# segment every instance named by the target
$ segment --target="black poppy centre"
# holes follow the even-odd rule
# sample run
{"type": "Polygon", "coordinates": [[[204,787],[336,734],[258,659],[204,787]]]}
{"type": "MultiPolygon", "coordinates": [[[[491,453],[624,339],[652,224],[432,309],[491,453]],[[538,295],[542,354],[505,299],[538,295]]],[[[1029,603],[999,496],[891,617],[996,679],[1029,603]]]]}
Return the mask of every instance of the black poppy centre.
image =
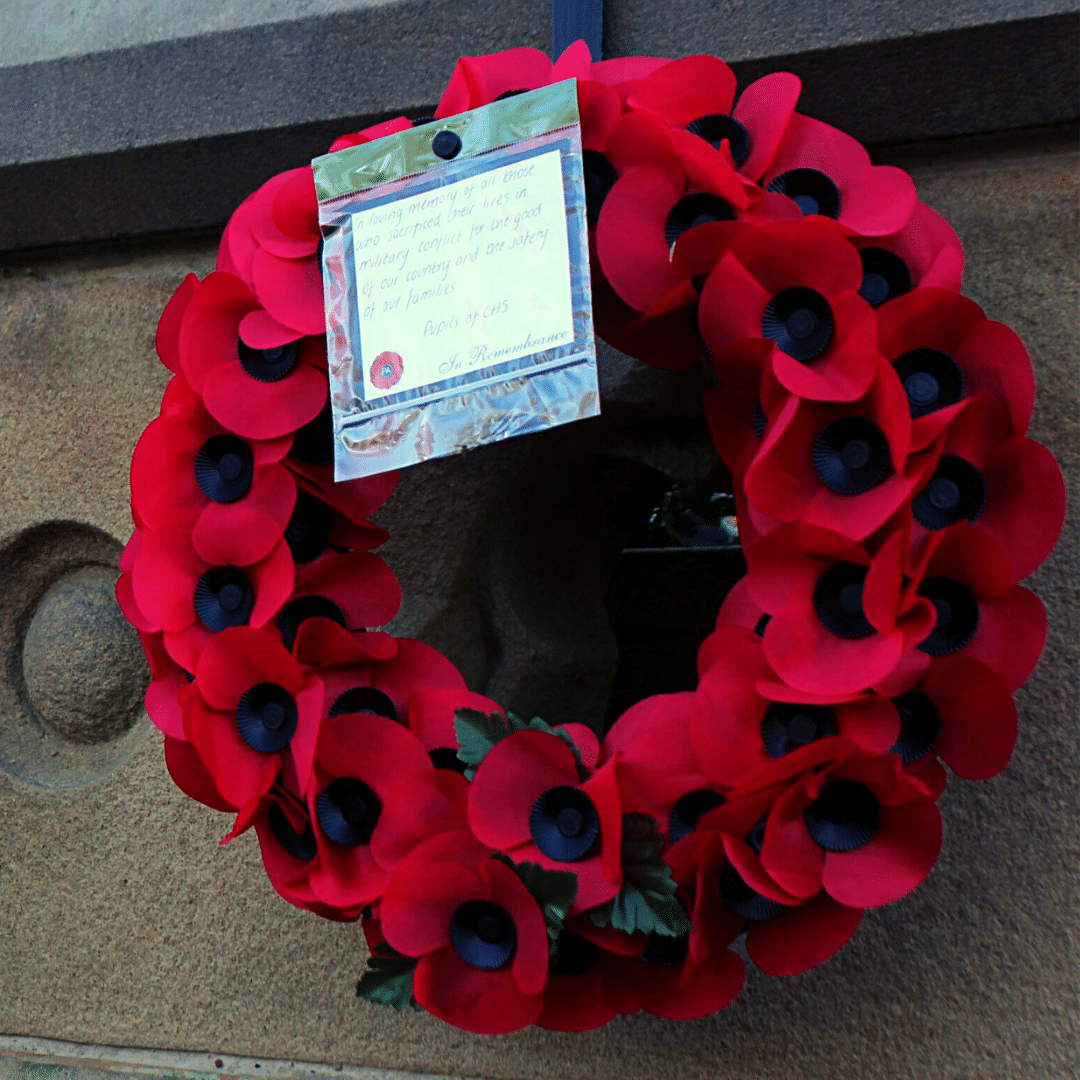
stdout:
{"type": "Polygon", "coordinates": [[[245,372],[257,381],[270,383],[281,380],[292,371],[299,359],[300,353],[299,341],[293,341],[282,345],[264,349],[256,349],[246,344],[242,339],[238,337],[237,342],[238,357],[245,372]]]}
{"type": "Polygon", "coordinates": [[[309,563],[323,553],[329,542],[332,530],[332,520],[329,509],[323,502],[303,492],[299,492],[292,514],[284,532],[284,536],[295,563],[309,563]]]}
{"type": "Polygon", "coordinates": [[[665,241],[669,249],[674,245],[678,238],[690,229],[702,225],[722,221],[735,220],[735,213],[728,203],[712,193],[701,192],[688,195],[678,200],[669,212],[665,221],[664,231],[665,241]]]}
{"type": "Polygon", "coordinates": [[[669,815],[668,832],[670,841],[674,842],[694,832],[701,818],[707,813],[725,803],[726,799],[718,793],[709,789],[695,789],[682,796],[674,805],[669,815]]]}
{"type": "Polygon", "coordinates": [[[980,617],[978,603],[973,593],[964,585],[952,579],[941,577],[925,579],[917,590],[918,594],[931,600],[936,610],[935,625],[929,636],[916,647],[931,656],[942,656],[958,651],[970,642],[978,629],[980,617]]]}
{"type": "Polygon", "coordinates": [[[834,710],[827,706],[772,702],[765,711],[761,724],[761,735],[765,751],[771,758],[778,759],[800,748],[820,739],[836,735],[840,732],[834,710]]]}
{"type": "Polygon", "coordinates": [[[719,891],[721,900],[726,908],[737,916],[752,922],[765,922],[777,918],[788,910],[787,906],[758,892],[746,883],[735,867],[731,863],[727,863],[721,872],[719,880],[719,891]]]}
{"type": "Polygon", "coordinates": [[[687,124],[685,130],[698,136],[718,150],[725,139],[728,143],[731,155],[737,169],[749,158],[751,147],[750,135],[745,126],[731,115],[721,114],[711,114],[700,117],[687,124]]]}
{"type": "Polygon", "coordinates": [[[833,566],[819,579],[813,594],[813,602],[816,613],[823,626],[837,637],[854,641],[874,633],[874,628],[867,618],[863,608],[863,587],[868,567],[848,562],[840,562],[833,566]]]}
{"type": "Polygon", "coordinates": [[[346,627],[346,618],[341,608],[327,597],[314,594],[300,597],[286,605],[282,610],[276,621],[286,648],[291,651],[295,643],[296,635],[301,624],[307,619],[316,617],[329,619],[342,627],[346,627]]]}
{"type": "Polygon", "coordinates": [[[599,815],[591,799],[582,789],[569,785],[548,789],[535,800],[530,816],[530,830],[533,840],[542,853],[555,861],[572,862],[586,856],[598,838],[600,831],[599,815]]]}
{"type": "Polygon", "coordinates": [[[959,402],[963,398],[964,383],[962,374],[954,359],[943,351],[926,347],[922,347],[906,351],[893,362],[893,367],[901,381],[908,399],[910,416],[915,419],[959,402]]]}
{"type": "Polygon", "coordinates": [[[925,529],[939,531],[964,520],[973,522],[981,515],[986,499],[985,483],[979,469],[965,459],[951,455],[942,455],[930,481],[912,502],[912,514],[925,529]]]}
{"type": "Polygon", "coordinates": [[[890,749],[891,753],[899,754],[904,765],[917,760],[933,749],[941,732],[942,718],[933,701],[926,695],[919,692],[911,692],[891,699],[897,709],[900,719],[900,733],[897,741],[890,749]]]}
{"type": "Polygon", "coordinates": [[[838,418],[821,430],[815,439],[812,450],[815,471],[823,484],[837,494],[853,496],[870,491],[884,480],[891,471],[891,456],[888,442],[884,433],[875,423],[864,417],[852,415],[838,418]]]}
{"type": "Polygon", "coordinates": [[[834,219],[839,217],[841,206],[841,199],[839,189],[832,179],[821,171],[809,168],[798,168],[779,174],[767,187],[767,191],[785,195],[793,200],[805,216],[818,215],[834,219]]]}
{"type": "Polygon", "coordinates": [[[194,605],[197,617],[210,631],[219,632],[230,627],[246,625],[253,609],[255,600],[254,588],[245,573],[236,567],[222,566],[210,568],[197,582],[194,593],[194,605]]]}
{"type": "Polygon", "coordinates": [[[298,720],[298,711],[295,700],[284,688],[275,683],[265,682],[251,687],[242,695],[236,709],[236,722],[239,733],[248,746],[261,753],[277,753],[288,745],[296,731],[298,720]]]}
{"type": "Polygon", "coordinates": [[[300,861],[307,862],[315,858],[317,851],[317,843],[312,826],[308,823],[303,833],[298,833],[287,816],[277,803],[273,801],[268,812],[268,822],[271,830],[279,845],[291,856],[300,861]]]}
{"type": "Polygon", "coordinates": [[[500,906],[485,900],[470,900],[459,906],[451,917],[450,930],[451,943],[461,958],[471,965],[484,970],[497,970],[511,959],[516,951],[517,937],[515,924],[507,911],[500,906]]]}
{"type": "Polygon", "coordinates": [[[396,722],[398,718],[398,713],[393,701],[386,693],[372,686],[360,685],[349,689],[338,696],[331,705],[329,712],[331,717],[347,714],[372,714],[381,716],[396,722]]]}
{"type": "Polygon", "coordinates": [[[254,455],[245,441],[232,434],[214,435],[204,443],[195,457],[194,470],[197,484],[207,498],[220,503],[231,503],[243,498],[250,491],[254,476],[254,455]]]}
{"type": "Polygon", "coordinates": [[[880,805],[875,795],[866,785],[854,780],[840,779],[825,783],[820,790],[817,799],[808,806],[803,814],[804,822],[813,840],[826,851],[843,852],[853,851],[865,845],[876,835],[880,817],[880,805]]]}
{"type": "Polygon", "coordinates": [[[761,320],[762,335],[774,341],[780,350],[803,363],[813,360],[824,352],[832,340],[834,328],[833,314],[827,298],[813,289],[797,286],[784,290],[773,297],[764,308],[761,320]]]}
{"type": "Polygon", "coordinates": [[[866,247],[859,250],[863,271],[863,279],[858,293],[875,309],[892,299],[910,292],[913,285],[912,276],[907,264],[899,255],[889,249],[878,247],[866,247]]]}
{"type": "Polygon", "coordinates": [[[362,781],[351,777],[341,777],[331,782],[319,795],[316,805],[316,815],[320,828],[329,840],[342,846],[354,847],[368,844],[378,822],[382,807],[381,801],[375,791],[362,781]]]}

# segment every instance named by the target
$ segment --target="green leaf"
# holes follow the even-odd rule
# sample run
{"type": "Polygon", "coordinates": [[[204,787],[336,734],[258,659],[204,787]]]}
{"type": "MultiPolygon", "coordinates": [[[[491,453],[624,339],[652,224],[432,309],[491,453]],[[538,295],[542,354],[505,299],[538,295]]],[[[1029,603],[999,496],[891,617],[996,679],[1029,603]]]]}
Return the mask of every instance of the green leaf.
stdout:
{"type": "Polygon", "coordinates": [[[471,781],[480,762],[496,743],[508,734],[507,721],[497,712],[488,715],[478,710],[465,708],[455,710],[454,728],[459,747],[457,754],[458,759],[467,766],[465,776],[471,781]]]}
{"type": "Polygon", "coordinates": [[[504,719],[499,713],[485,714],[478,710],[463,708],[455,711],[455,733],[459,746],[457,757],[466,766],[465,775],[468,780],[472,779],[481,761],[497,742],[508,735],[525,730],[533,730],[557,736],[570,748],[574,755],[576,768],[580,782],[587,780],[590,774],[583,764],[580,752],[565,728],[553,728],[538,716],[527,722],[508,711],[504,719]]]}
{"type": "Polygon", "coordinates": [[[543,914],[549,938],[549,950],[554,958],[556,944],[577,891],[578,885],[577,874],[567,871],[551,871],[538,864],[530,862],[515,863],[509,856],[498,852],[493,855],[514,871],[536,901],[543,914]]]}
{"type": "Polygon", "coordinates": [[[382,943],[373,952],[368,961],[367,969],[357,984],[356,995],[375,1004],[390,1006],[400,1011],[410,1007],[418,1011],[422,1009],[413,996],[413,977],[418,961],[414,958],[406,957],[392,949],[388,944],[382,943]]]}
{"type": "Polygon", "coordinates": [[[677,884],[672,878],[670,869],[660,856],[663,842],[657,821],[648,814],[624,814],[621,853],[624,882],[618,895],[611,901],[586,913],[595,926],[610,926],[630,934],[637,931],[679,938],[692,930],[690,921],[677,898],[677,884]]]}

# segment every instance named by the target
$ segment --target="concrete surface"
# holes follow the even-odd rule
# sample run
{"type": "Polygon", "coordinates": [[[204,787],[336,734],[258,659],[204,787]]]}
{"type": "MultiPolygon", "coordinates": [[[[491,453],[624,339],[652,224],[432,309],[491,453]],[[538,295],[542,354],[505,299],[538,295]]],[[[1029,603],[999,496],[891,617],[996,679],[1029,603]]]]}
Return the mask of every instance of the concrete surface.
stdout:
{"type": "MultiPolygon", "coordinates": [[[[785,981],[751,974],[742,997],[724,1013],[696,1023],[672,1023],[639,1014],[578,1037],[531,1030],[500,1038],[471,1037],[427,1016],[400,1015],[358,1002],[353,993],[363,954],[361,932],[292,909],[272,893],[250,834],[221,849],[227,819],[186,799],[170,784],[154,731],[133,747],[126,763],[81,788],[34,787],[0,774],[0,936],[0,1032],[77,1042],[507,1078],[858,1080],[1055,1080],[1076,1074],[1078,775],[1078,565],[1077,196],[1075,155],[1029,143],[911,150],[904,157],[926,199],[953,222],[968,248],[967,293],[1021,333],[1031,351],[1041,387],[1032,432],[1055,450],[1070,479],[1073,509],[1060,545],[1033,581],[1050,612],[1049,646],[1032,680],[1018,695],[1022,722],[1016,757],[1001,777],[979,784],[954,781],[942,802],[947,837],[940,862],[916,895],[868,915],[852,944],[821,968],[785,981]]],[[[691,381],[644,371],[608,354],[602,364],[605,418],[409,471],[379,519],[394,532],[384,550],[408,597],[395,627],[444,647],[477,687],[549,716],[588,715],[600,696],[594,687],[614,661],[600,611],[602,576],[618,544],[612,506],[592,507],[589,476],[610,491],[610,458],[690,477],[708,470],[691,381]],[[551,567],[568,559],[578,564],[578,594],[551,589],[551,567]]],[[[8,267],[0,279],[0,550],[30,526],[49,521],[84,523],[121,542],[128,536],[126,464],[137,436],[156,410],[166,373],[153,358],[152,335],[161,306],[188,270],[207,271],[213,247],[116,248],[8,267]]]]}

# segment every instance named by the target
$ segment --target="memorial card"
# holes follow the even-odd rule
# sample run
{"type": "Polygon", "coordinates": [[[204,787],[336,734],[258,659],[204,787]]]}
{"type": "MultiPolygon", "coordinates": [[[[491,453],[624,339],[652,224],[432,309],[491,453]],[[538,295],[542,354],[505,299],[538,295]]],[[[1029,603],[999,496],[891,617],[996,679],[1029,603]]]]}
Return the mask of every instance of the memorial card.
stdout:
{"type": "Polygon", "coordinates": [[[575,81],[569,80],[316,159],[313,164],[324,238],[323,255],[336,481],[369,475],[599,413],[591,307],[585,205],[575,81]]]}

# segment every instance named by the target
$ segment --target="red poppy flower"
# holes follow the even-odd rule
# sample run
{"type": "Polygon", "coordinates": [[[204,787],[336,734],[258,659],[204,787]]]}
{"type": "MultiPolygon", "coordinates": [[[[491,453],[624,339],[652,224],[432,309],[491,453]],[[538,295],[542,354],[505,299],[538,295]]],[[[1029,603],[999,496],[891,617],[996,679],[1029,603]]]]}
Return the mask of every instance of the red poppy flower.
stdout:
{"type": "Polygon", "coordinates": [[[930,635],[935,617],[933,604],[905,585],[904,572],[909,530],[897,529],[872,558],[865,549],[836,534],[802,525],[783,525],[761,539],[749,552],[748,588],[754,601],[772,616],[763,629],[764,655],[783,682],[801,691],[819,694],[851,694],[872,686],[893,671],[904,652],[930,635]]]}
{"type": "Polygon", "coordinates": [[[265,869],[275,891],[290,904],[332,921],[351,922],[359,918],[363,906],[347,909],[337,908],[321,901],[312,890],[308,879],[318,853],[315,835],[307,806],[278,783],[267,794],[243,807],[238,815],[231,831],[222,843],[227,843],[251,827],[255,828],[265,869]]]}
{"type": "Polygon", "coordinates": [[[297,791],[309,781],[323,706],[323,683],[314,675],[305,676],[300,666],[271,636],[251,627],[232,627],[215,636],[201,652],[196,670],[195,693],[189,698],[184,716],[185,738],[194,746],[223,797],[238,808],[267,793],[281,772],[297,791]]]}
{"type": "MultiPolygon", "coordinates": [[[[360,658],[356,653],[346,654],[336,651],[339,641],[323,639],[323,644],[331,646],[322,650],[319,672],[326,688],[326,706],[331,715],[349,711],[369,711],[396,721],[411,730],[412,718],[410,710],[413,696],[422,690],[449,691],[459,695],[466,693],[464,680],[454,665],[436,649],[414,639],[396,638],[394,653],[387,658],[369,657],[360,658]]],[[[354,643],[361,644],[373,634],[354,634],[354,643]]],[[[312,625],[321,621],[313,618],[312,625]]]]}
{"type": "Polygon", "coordinates": [[[529,730],[514,733],[499,741],[481,762],[470,787],[468,813],[470,826],[479,840],[512,856],[515,861],[535,862],[551,870],[575,872],[579,886],[571,911],[572,915],[601,904],[614,897],[622,886],[621,845],[622,808],[615,773],[617,761],[610,761],[584,783],[579,781],[572,751],[557,736],[529,730]]]}
{"type": "Polygon", "coordinates": [[[690,955],[698,959],[724,950],[744,930],[747,953],[762,971],[775,975],[801,974],[832,956],[851,938],[861,921],[862,910],[839,903],[822,890],[808,899],[788,893],[778,885],[761,866],[760,856],[766,817],[779,791],[768,789],[741,797],[703,818],[696,833],[680,842],[668,855],[676,879],[694,892],[693,929],[689,943],[690,955]]]}
{"type": "Polygon", "coordinates": [[[395,490],[399,475],[396,470],[371,476],[336,483],[333,478],[333,465],[313,465],[299,460],[291,453],[285,462],[293,473],[308,483],[320,499],[334,507],[354,522],[361,522],[386,502],[395,490]]]}
{"type": "Polygon", "coordinates": [[[155,347],[160,360],[170,370],[177,373],[181,371],[181,361],[179,351],[179,340],[180,326],[186,309],[199,284],[198,277],[193,273],[189,273],[168,302],[159,320],[155,340],[155,347]]]}
{"type": "Polygon", "coordinates": [[[517,1030],[536,1021],[543,1007],[542,993],[548,970],[548,941],[544,918],[534,899],[511,868],[491,857],[491,851],[466,831],[439,834],[417,847],[395,870],[386,888],[381,905],[382,930],[388,943],[401,954],[419,958],[412,985],[417,1002],[431,1013],[466,1030],[490,1035],[517,1030]]]}
{"type": "Polygon", "coordinates": [[[212,809],[224,812],[236,813],[237,808],[226,800],[220,793],[213,778],[194,747],[184,739],[167,736],[164,740],[164,753],[166,765],[171,777],[178,788],[191,798],[212,809]]]}
{"type": "Polygon", "coordinates": [[[536,1022],[539,1027],[556,1031],[581,1031],[592,1030],[605,1024],[618,1013],[612,1002],[626,996],[620,985],[627,976],[621,956],[602,947],[580,930],[587,931],[578,921],[568,923],[558,940],[555,960],[550,962],[548,976],[543,993],[543,1010],[536,1022]]]}
{"type": "Polygon", "coordinates": [[[458,745],[454,723],[456,709],[471,709],[480,711],[487,715],[497,712],[504,715],[504,709],[491,699],[464,689],[448,689],[426,688],[412,694],[408,701],[409,727],[425,747],[437,768],[464,771],[465,766],[457,758],[458,745]]]}
{"type": "Polygon", "coordinates": [[[539,49],[521,47],[479,56],[464,56],[459,59],[434,114],[439,119],[467,111],[523,91],[535,89],[571,78],[590,79],[591,55],[585,41],[579,40],[569,46],[555,63],[539,49]]]}
{"type": "Polygon", "coordinates": [[[906,770],[919,777],[936,798],[945,787],[946,775],[938,760],[944,761],[955,774],[967,779],[986,779],[998,774],[1009,762],[1017,737],[1017,710],[1010,691],[1001,678],[984,663],[958,656],[922,676],[911,679],[892,700],[900,715],[900,733],[890,752],[900,756],[906,770]]]}
{"type": "Polygon", "coordinates": [[[146,711],[152,723],[168,737],[185,741],[183,716],[188,697],[194,692],[191,688],[193,677],[173,661],[164,648],[163,634],[148,635],[140,630],[140,636],[151,667],[152,679],[147,689],[144,700],[146,711]]]}
{"type": "Polygon", "coordinates": [[[738,996],[745,978],[745,967],[740,957],[729,949],[716,949],[699,962],[689,955],[688,937],[670,938],[654,934],[649,936],[646,948],[637,956],[617,955],[612,964],[621,970],[621,978],[612,979],[608,985],[608,995],[612,1006],[618,1014],[631,1014],[643,1009],[653,1015],[676,1020],[698,1019],[723,1009],[738,996]]]}
{"type": "Polygon", "coordinates": [[[322,902],[344,911],[367,905],[382,894],[388,876],[373,858],[372,847],[385,808],[395,796],[398,786],[416,774],[433,768],[420,742],[401,725],[384,716],[363,708],[364,702],[341,703],[340,697],[319,727],[313,774],[305,789],[318,852],[307,878],[313,892],[322,902]]]}
{"type": "Polygon", "coordinates": [[[1065,519],[1066,495],[1061,471],[1052,453],[1044,445],[1021,436],[1010,436],[1011,426],[1003,405],[985,391],[966,401],[934,445],[934,468],[914,492],[912,511],[915,523],[913,531],[913,555],[917,558],[930,537],[960,522],[970,522],[997,541],[1009,557],[1014,583],[1036,570],[1053,549],[1065,519]]]}
{"type": "Polygon", "coordinates": [[[208,563],[236,562],[244,566],[264,558],[282,538],[296,502],[296,485],[290,473],[279,463],[289,450],[289,436],[267,441],[240,438],[218,423],[199,403],[183,410],[177,409],[152,421],[142,435],[132,457],[130,478],[133,505],[147,528],[154,529],[178,513],[193,513],[192,542],[197,554],[208,563]]]}
{"type": "Polygon", "coordinates": [[[766,765],[816,740],[839,735],[868,750],[884,753],[892,748],[900,734],[900,720],[896,708],[889,700],[875,694],[821,695],[794,690],[780,681],[766,659],[761,639],[738,628],[728,628],[714,634],[712,661],[703,674],[697,692],[698,708],[689,718],[689,732],[695,757],[706,774],[729,789],[766,765]]]}
{"type": "Polygon", "coordinates": [[[776,800],[768,814],[760,854],[760,865],[779,886],[793,895],[810,899],[823,888],[835,901],[853,908],[873,907],[895,901],[920,884],[936,860],[941,845],[942,827],[939,811],[924,785],[905,772],[897,755],[870,753],[838,738],[801,762],[795,754],[790,769],[811,760],[815,764],[792,776],[791,784],[776,800]],[[832,760],[819,760],[828,749],[832,760]]]}
{"type": "Polygon", "coordinates": [[[703,145],[699,152],[706,161],[709,153],[720,156],[722,143],[727,142],[727,153],[740,173],[755,182],[767,171],[792,116],[801,90],[801,80],[791,73],[774,73],[752,83],[744,90],[734,108],[736,76],[724,62],[707,54],[671,61],[628,89],[627,103],[630,108],[659,116],[668,124],[698,138],[703,145]]]}
{"type": "Polygon", "coordinates": [[[864,275],[858,255],[835,224],[816,219],[812,221],[778,222],[741,233],[710,275],[702,291],[698,318],[705,343],[714,355],[733,342],[748,338],[772,340],[771,369],[782,386],[800,396],[825,401],[854,401],[864,396],[875,374],[878,353],[873,309],[858,293],[864,275]]]}
{"type": "Polygon", "coordinates": [[[458,772],[436,767],[431,770],[414,773],[400,782],[382,809],[377,829],[372,834],[370,848],[373,859],[383,870],[392,871],[420,844],[436,834],[468,829],[467,813],[468,781],[458,772]]]}
{"type": "MultiPolygon", "coordinates": [[[[606,194],[596,225],[596,250],[603,273],[620,298],[634,310],[646,313],[664,303],[671,293],[686,284],[671,265],[671,247],[693,228],[712,223],[736,220],[757,223],[772,220],[773,202],[759,199],[753,201],[733,168],[708,174],[687,173],[687,163],[672,149],[664,156],[659,146],[649,162],[629,169],[621,175],[606,194]]],[[[645,117],[633,117],[638,129],[644,129],[645,117]]],[[[701,141],[690,135],[691,145],[701,141]]],[[[628,126],[625,116],[619,123],[628,126]]],[[[669,142],[672,134],[664,133],[669,142]]]]}
{"type": "Polygon", "coordinates": [[[395,575],[381,558],[368,552],[350,552],[321,559],[300,571],[292,589],[275,621],[286,648],[292,650],[296,644],[298,630],[307,619],[316,618],[330,619],[349,631],[385,625],[394,617],[400,605],[401,591],[395,575]]]}
{"type": "Polygon", "coordinates": [[[913,213],[917,201],[914,183],[906,172],[896,167],[871,165],[869,154],[859,141],[829,125],[796,113],[789,120],[782,140],[762,180],[765,190],[782,194],[793,200],[804,214],[836,219],[846,231],[866,236],[888,236],[902,229],[913,213]]]}
{"type": "Polygon", "coordinates": [[[854,402],[833,403],[790,397],[773,416],[759,450],[747,468],[743,481],[748,503],[776,521],[799,521],[831,530],[859,542],[879,529],[929,478],[935,464],[932,455],[909,455],[911,424],[902,385],[889,365],[878,357],[876,376],[864,396],[854,402]]]}
{"type": "MultiPolygon", "coordinates": [[[[144,535],[131,572],[132,598],[154,627],[164,631],[164,644],[170,655],[185,670],[194,671],[200,651],[217,631],[234,626],[262,627],[273,618],[293,590],[294,568],[287,544],[282,540],[263,558],[249,565],[211,564],[200,558],[191,541],[196,518],[190,513],[165,518],[159,528],[144,535]]],[[[238,554],[243,555],[243,538],[237,538],[238,554]]]]}
{"type": "Polygon", "coordinates": [[[273,439],[293,432],[318,416],[328,396],[324,337],[305,337],[271,318],[240,278],[219,271],[208,276],[194,291],[183,314],[179,335],[179,351],[183,372],[192,389],[202,397],[208,411],[219,423],[240,436],[259,439],[273,439]]]}
{"type": "Polygon", "coordinates": [[[1015,435],[1025,435],[1034,402],[1035,384],[1031,362],[1021,340],[1006,325],[988,320],[978,305],[966,298],[939,288],[921,288],[884,305],[877,311],[880,351],[894,367],[905,388],[913,421],[912,448],[917,450],[929,444],[954,417],[962,402],[985,389],[995,396],[1006,408],[1015,435]]]}
{"type": "Polygon", "coordinates": [[[633,707],[629,730],[617,720],[604,742],[602,760],[607,761],[620,754],[618,777],[624,811],[649,813],[659,824],[661,829],[672,842],[693,831],[702,814],[722,803],[729,785],[719,785],[705,773],[694,754],[690,736],[700,710],[700,699],[694,692],[651,696],[633,707]]]}
{"type": "Polygon", "coordinates": [[[375,357],[370,368],[369,377],[373,386],[382,389],[388,389],[399,381],[403,372],[404,364],[402,358],[395,352],[382,352],[375,357]]]}
{"type": "Polygon", "coordinates": [[[895,683],[926,669],[942,667],[952,655],[984,662],[1002,678],[1011,693],[1024,683],[1036,666],[1046,638],[1047,622],[1044,606],[1033,592],[1012,584],[1012,566],[1006,553],[988,533],[964,522],[930,537],[921,563],[905,586],[906,601],[931,600],[936,613],[930,634],[920,641],[894,679],[876,687],[883,693],[895,694],[895,683]]]}
{"type": "MultiPolygon", "coordinates": [[[[739,627],[762,636],[766,627],[772,616],[756,603],[751,593],[749,577],[745,576],[736,582],[722,602],[717,618],[716,630],[731,627],[739,627]]],[[[699,672],[703,671],[703,657],[710,657],[715,654],[711,651],[715,639],[710,636],[702,645],[699,654],[699,672]]]]}
{"type": "Polygon", "coordinates": [[[132,573],[143,542],[143,532],[137,527],[132,534],[121,555],[119,563],[121,573],[116,583],[115,592],[118,605],[126,618],[139,632],[145,643],[145,635],[157,635],[161,633],[161,626],[142,611],[135,598],[132,582],[132,573]]]}
{"type": "Polygon", "coordinates": [[[917,288],[935,287],[957,293],[961,290],[964,261],[963,247],[954,230],[943,218],[924,203],[918,202],[904,227],[889,236],[850,236],[850,240],[859,252],[864,273],[860,294],[875,308],[917,288]]]}

